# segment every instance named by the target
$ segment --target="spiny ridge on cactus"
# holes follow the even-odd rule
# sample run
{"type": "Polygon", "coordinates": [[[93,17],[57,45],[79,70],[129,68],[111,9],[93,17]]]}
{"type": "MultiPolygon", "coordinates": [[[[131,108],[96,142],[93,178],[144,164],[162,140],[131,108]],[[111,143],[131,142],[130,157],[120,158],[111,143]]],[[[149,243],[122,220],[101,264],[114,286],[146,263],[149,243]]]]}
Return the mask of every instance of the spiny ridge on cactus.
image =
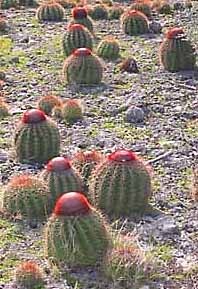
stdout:
{"type": "Polygon", "coordinates": [[[120,50],[119,43],[115,38],[111,37],[106,37],[106,38],[102,40],[99,44],[97,48],[97,52],[98,56],[99,56],[105,59],[109,59],[111,60],[116,59],[120,56],[119,55],[120,50]]]}
{"type": "Polygon", "coordinates": [[[56,157],[51,160],[48,163],[46,167],[41,174],[41,178],[44,180],[48,187],[50,192],[51,192],[51,201],[54,205],[58,197],[59,197],[64,193],[71,191],[82,191],[83,185],[82,177],[81,176],[75,169],[76,168],[72,168],[70,161],[66,158],[62,157],[56,157]]]}
{"type": "Polygon", "coordinates": [[[76,7],[72,9],[72,13],[73,21],[72,19],[71,24],[81,24],[85,26],[90,32],[93,32],[93,23],[91,19],[88,15],[87,9],[84,7],[76,7]]]}
{"type": "Polygon", "coordinates": [[[66,79],[69,84],[73,84],[92,85],[98,84],[101,82],[103,74],[103,68],[102,64],[100,60],[96,55],[92,54],[91,50],[87,48],[79,48],[74,51],[65,61],[63,67],[63,75],[64,79],[66,79]]]}
{"type": "Polygon", "coordinates": [[[36,109],[27,110],[23,115],[22,119],[15,133],[14,143],[17,157],[21,163],[44,163],[53,157],[59,155],[60,145],[60,136],[58,128],[54,122],[47,118],[43,111],[36,109]]]}
{"type": "Polygon", "coordinates": [[[128,11],[123,14],[122,13],[121,22],[121,26],[124,32],[125,33],[132,36],[133,35],[144,34],[148,32],[149,28],[148,17],[147,19],[146,15],[139,11],[133,10],[129,10],[131,11],[128,11]]]}
{"type": "Polygon", "coordinates": [[[50,3],[45,3],[41,4],[39,8],[37,9],[36,16],[38,20],[38,21],[42,22],[43,21],[62,21],[64,17],[64,8],[59,4],[55,2],[48,2],[50,3]]]}
{"type": "Polygon", "coordinates": [[[45,238],[46,250],[48,258],[52,257],[58,262],[64,262],[69,266],[94,266],[102,263],[106,256],[107,252],[111,245],[110,235],[104,220],[100,214],[96,210],[92,208],[83,194],[74,192],[70,192],[61,196],[57,202],[52,216],[48,221],[45,234],[45,238]]]}
{"type": "Polygon", "coordinates": [[[17,6],[17,0],[0,0],[0,7],[1,9],[5,9],[16,8],[17,6]]]}
{"type": "Polygon", "coordinates": [[[79,100],[77,99],[69,99],[65,101],[62,108],[62,116],[65,121],[69,123],[73,123],[83,118],[83,108],[79,100]]]}
{"type": "Polygon", "coordinates": [[[93,45],[93,39],[92,35],[86,27],[80,24],[70,24],[67,31],[66,32],[63,37],[63,42],[62,40],[63,48],[64,52],[66,56],[69,56],[75,49],[80,48],[87,48],[92,49],[93,45]]]}
{"type": "Polygon", "coordinates": [[[38,105],[39,109],[45,112],[45,114],[49,115],[51,114],[54,107],[60,105],[61,105],[62,102],[60,98],[56,96],[52,95],[47,95],[45,96],[40,98],[38,102],[38,105]]]}
{"type": "Polygon", "coordinates": [[[42,220],[46,218],[50,208],[50,202],[48,189],[42,180],[34,176],[26,175],[19,175],[21,176],[16,176],[11,179],[3,191],[2,205],[4,211],[12,215],[20,214],[21,216],[30,220],[42,220]]]}
{"type": "Polygon", "coordinates": [[[190,41],[188,40],[187,39],[185,34],[182,28],[171,28],[166,34],[166,36],[160,47],[159,55],[160,61],[160,62],[165,69],[171,72],[175,72],[185,70],[193,70],[195,67],[196,61],[196,57],[195,50],[190,41]]]}
{"type": "Polygon", "coordinates": [[[96,206],[102,210],[108,215],[118,217],[124,215],[128,216],[136,214],[140,215],[144,213],[148,205],[148,201],[151,194],[151,178],[148,169],[135,153],[127,150],[118,150],[107,157],[104,162],[98,165],[95,170],[90,181],[90,192],[89,196],[95,206],[96,206]]]}
{"type": "Polygon", "coordinates": [[[15,271],[15,281],[18,287],[19,286],[21,288],[32,289],[43,288],[45,282],[44,281],[44,274],[42,270],[36,263],[29,261],[25,262],[24,262],[18,265],[15,271]]]}

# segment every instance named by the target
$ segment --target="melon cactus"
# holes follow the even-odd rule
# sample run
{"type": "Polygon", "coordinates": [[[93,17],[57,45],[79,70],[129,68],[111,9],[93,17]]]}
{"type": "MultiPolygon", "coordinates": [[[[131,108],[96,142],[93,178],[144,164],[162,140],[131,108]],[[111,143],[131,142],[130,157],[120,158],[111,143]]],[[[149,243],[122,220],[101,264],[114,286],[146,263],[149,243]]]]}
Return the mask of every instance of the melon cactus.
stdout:
{"type": "Polygon", "coordinates": [[[136,2],[132,4],[130,8],[133,10],[136,10],[142,12],[144,14],[149,18],[151,17],[152,12],[151,8],[148,4],[139,2],[136,2]]]}
{"type": "Polygon", "coordinates": [[[97,54],[102,58],[110,60],[114,60],[118,58],[119,56],[120,48],[119,43],[115,38],[111,37],[106,37],[100,42],[97,48],[97,54]]]}
{"type": "Polygon", "coordinates": [[[61,196],[57,202],[53,213],[47,224],[45,234],[45,241],[46,253],[48,258],[53,258],[57,263],[62,262],[70,267],[81,266],[92,266],[101,265],[105,258],[108,250],[111,246],[111,240],[109,232],[104,220],[100,213],[95,210],[89,203],[83,194],[75,192],[71,192],[61,196]]]}
{"type": "Polygon", "coordinates": [[[108,16],[110,20],[119,19],[120,19],[121,16],[124,12],[124,8],[123,10],[122,6],[118,5],[114,5],[108,9],[108,16]]]}
{"type": "Polygon", "coordinates": [[[15,133],[14,141],[16,153],[18,160],[23,163],[44,163],[56,156],[59,155],[60,145],[60,136],[58,128],[52,120],[48,119],[44,112],[40,110],[36,109],[27,110],[23,115],[22,119],[15,133]]]}
{"type": "Polygon", "coordinates": [[[83,25],[91,32],[93,32],[93,22],[92,20],[88,15],[87,9],[84,7],[74,7],[72,10],[72,14],[73,20],[72,18],[71,24],[79,24],[83,25]]]}
{"type": "Polygon", "coordinates": [[[128,11],[123,14],[122,13],[121,22],[121,26],[124,33],[132,36],[135,35],[143,34],[148,33],[149,28],[149,24],[148,19],[146,16],[146,15],[139,11],[133,10],[129,10],[131,11],[128,11]]]}
{"type": "Polygon", "coordinates": [[[92,85],[98,84],[101,82],[103,74],[103,67],[101,62],[99,58],[91,52],[91,50],[87,48],[79,48],[74,51],[65,61],[63,67],[63,77],[69,84],[73,84],[92,85]]]}
{"type": "Polygon", "coordinates": [[[62,43],[63,45],[63,50],[66,56],[69,56],[75,49],[80,48],[87,48],[92,49],[93,47],[93,37],[92,35],[86,27],[80,24],[70,24],[68,28],[65,34],[64,34],[62,43]]]}
{"type": "Polygon", "coordinates": [[[195,50],[189,40],[187,40],[186,36],[182,28],[171,28],[166,34],[166,36],[160,47],[159,55],[160,61],[160,62],[165,69],[171,72],[175,72],[185,70],[193,70],[195,67],[196,61],[196,57],[195,50]]]}
{"type": "Polygon", "coordinates": [[[50,2],[42,3],[38,8],[36,14],[36,18],[37,18],[39,22],[46,21],[62,21],[64,17],[64,8],[59,4],[54,1],[55,2],[50,2]]]}
{"type": "Polygon", "coordinates": [[[90,200],[92,200],[94,205],[102,210],[108,215],[118,217],[122,216],[139,215],[144,213],[148,205],[148,201],[151,194],[151,178],[148,170],[141,159],[136,154],[131,151],[125,150],[119,150],[110,154],[105,160],[105,161],[98,165],[95,170],[90,181],[90,200]]]}
{"type": "Polygon", "coordinates": [[[89,9],[89,11],[88,12],[91,18],[95,20],[101,20],[108,19],[108,11],[105,5],[101,4],[97,4],[93,6],[89,9]]]}
{"type": "Polygon", "coordinates": [[[45,168],[41,173],[41,178],[44,180],[48,187],[50,192],[51,192],[51,202],[54,206],[57,199],[59,197],[64,193],[72,191],[82,191],[83,185],[82,177],[81,176],[72,166],[70,162],[67,158],[61,157],[56,157],[51,160],[48,163],[45,168]]]}

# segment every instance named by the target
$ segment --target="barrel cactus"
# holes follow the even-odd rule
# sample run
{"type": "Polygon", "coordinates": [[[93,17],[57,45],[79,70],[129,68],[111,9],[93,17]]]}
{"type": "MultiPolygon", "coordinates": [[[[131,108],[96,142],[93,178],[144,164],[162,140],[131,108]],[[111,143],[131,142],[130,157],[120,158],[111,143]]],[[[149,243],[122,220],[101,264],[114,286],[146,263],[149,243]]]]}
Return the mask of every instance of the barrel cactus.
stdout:
{"type": "Polygon", "coordinates": [[[42,180],[34,176],[26,175],[21,175],[17,176],[14,176],[8,183],[3,190],[2,203],[2,207],[5,212],[9,214],[14,216],[19,214],[24,218],[30,220],[37,220],[37,221],[45,219],[50,209],[50,198],[47,186],[45,184],[42,180]]]}
{"type": "Polygon", "coordinates": [[[111,246],[111,238],[104,220],[98,211],[92,208],[83,194],[74,192],[70,192],[61,196],[57,202],[53,213],[47,224],[45,234],[45,241],[46,251],[48,258],[53,258],[57,263],[62,262],[66,263],[69,267],[82,266],[93,266],[100,265],[104,260],[108,250],[111,246]]]}
{"type": "Polygon", "coordinates": [[[104,159],[104,156],[100,153],[94,150],[92,151],[81,151],[74,155],[72,162],[73,166],[80,172],[84,180],[85,185],[88,187],[88,180],[90,177],[96,166],[97,165],[104,159]]]}
{"type": "Polygon", "coordinates": [[[48,95],[41,97],[38,102],[38,108],[43,111],[45,112],[45,114],[49,115],[51,114],[54,107],[57,106],[61,105],[62,103],[61,99],[59,97],[52,95],[48,95]]]}
{"type": "Polygon", "coordinates": [[[160,47],[159,55],[160,61],[160,62],[165,69],[171,72],[175,72],[185,70],[193,70],[195,67],[196,59],[195,50],[189,40],[187,40],[186,36],[182,28],[171,28],[166,34],[166,36],[160,47]]]}
{"type": "Polygon", "coordinates": [[[39,6],[38,2],[35,0],[19,0],[19,6],[31,7],[34,8],[39,6]]]}
{"type": "Polygon", "coordinates": [[[97,4],[93,6],[92,6],[88,13],[89,13],[89,15],[92,19],[97,20],[101,20],[108,19],[108,11],[105,5],[101,4],[97,4]]]}
{"type": "Polygon", "coordinates": [[[93,32],[93,24],[92,20],[88,15],[87,9],[83,7],[76,7],[72,9],[72,14],[73,20],[72,18],[71,24],[79,24],[83,25],[91,32],[93,32]]]}
{"type": "Polygon", "coordinates": [[[148,4],[139,2],[137,2],[133,3],[130,7],[132,10],[136,10],[141,12],[147,16],[149,19],[151,16],[152,12],[151,8],[148,4]]]}
{"type": "Polygon", "coordinates": [[[55,2],[46,2],[48,3],[44,3],[39,6],[36,13],[36,18],[37,18],[39,22],[46,21],[62,21],[64,17],[64,8],[59,4],[55,2]]]}
{"type": "Polygon", "coordinates": [[[51,120],[47,118],[43,111],[36,109],[27,110],[23,115],[22,119],[15,133],[14,143],[17,157],[20,162],[25,163],[44,163],[56,156],[59,155],[60,145],[60,136],[57,125],[51,120]]]}
{"type": "Polygon", "coordinates": [[[80,48],[87,48],[92,49],[93,47],[93,37],[92,35],[86,27],[80,24],[71,24],[65,34],[64,34],[62,43],[63,45],[63,50],[66,56],[69,56],[75,49],[80,48]]]}
{"type": "Polygon", "coordinates": [[[117,217],[143,214],[147,208],[149,198],[151,194],[151,180],[149,172],[142,160],[140,160],[136,154],[127,150],[119,150],[109,155],[105,161],[97,166],[90,181],[90,200],[92,200],[94,205],[104,211],[107,215],[117,217]]]}
{"type": "Polygon", "coordinates": [[[96,55],[92,54],[91,50],[87,48],[79,48],[74,51],[65,61],[63,67],[63,78],[66,79],[69,84],[73,84],[92,85],[98,84],[101,82],[103,74],[103,68],[102,64],[100,60],[96,55]]]}
{"type": "Polygon", "coordinates": [[[15,273],[15,281],[16,285],[20,288],[33,289],[43,288],[45,282],[44,281],[44,275],[43,271],[36,263],[29,261],[25,262],[23,262],[19,264],[16,268],[15,273]]]}
{"type": "Polygon", "coordinates": [[[147,33],[149,29],[149,25],[148,18],[142,12],[134,10],[129,10],[131,11],[128,11],[123,14],[122,13],[121,22],[121,26],[124,32],[125,33],[132,36],[135,35],[143,34],[147,33]]]}
{"type": "Polygon", "coordinates": [[[122,6],[118,5],[115,5],[113,6],[108,9],[108,16],[110,20],[119,19],[120,19],[121,16],[124,12],[124,8],[123,10],[122,6]]]}
{"type": "Polygon", "coordinates": [[[82,191],[83,185],[83,183],[81,175],[73,168],[72,168],[71,164],[69,160],[63,157],[56,157],[51,160],[48,163],[46,167],[41,174],[41,178],[44,180],[48,187],[51,194],[51,202],[54,206],[57,199],[59,197],[64,193],[71,191],[82,191]]]}
{"type": "Polygon", "coordinates": [[[5,9],[16,8],[17,6],[17,0],[0,0],[0,7],[1,9],[5,9]]]}
{"type": "Polygon", "coordinates": [[[97,48],[97,53],[100,57],[105,59],[112,60],[117,59],[119,56],[120,48],[119,43],[115,38],[111,37],[106,37],[100,42],[97,48]]]}
{"type": "Polygon", "coordinates": [[[62,116],[63,118],[67,123],[71,124],[83,118],[83,108],[80,101],[77,99],[69,99],[65,101],[62,108],[62,116]]]}

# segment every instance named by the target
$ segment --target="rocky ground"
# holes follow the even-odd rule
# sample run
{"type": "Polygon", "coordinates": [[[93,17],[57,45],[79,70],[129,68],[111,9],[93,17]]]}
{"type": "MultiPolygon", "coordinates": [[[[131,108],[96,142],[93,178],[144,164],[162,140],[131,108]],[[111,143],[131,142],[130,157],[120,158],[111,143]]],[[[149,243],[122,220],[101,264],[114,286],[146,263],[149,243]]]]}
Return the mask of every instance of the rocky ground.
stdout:
{"type": "MultiPolygon", "coordinates": [[[[147,217],[135,222],[129,219],[124,221],[124,232],[133,232],[142,248],[160,261],[160,265],[156,273],[142,283],[132,288],[157,289],[181,289],[198,288],[198,214],[197,205],[190,197],[192,168],[197,161],[198,143],[198,71],[183,73],[168,73],[160,67],[158,59],[159,46],[163,38],[163,33],[133,37],[124,35],[120,28],[119,21],[102,20],[95,22],[96,44],[103,37],[110,34],[115,36],[119,39],[121,48],[121,58],[132,56],[138,61],[139,73],[128,74],[119,71],[118,64],[121,60],[114,62],[104,62],[104,74],[103,83],[96,87],[71,87],[62,81],[61,72],[64,57],[62,52],[61,41],[64,29],[69,20],[70,10],[66,11],[66,16],[64,22],[39,24],[35,18],[35,9],[26,9],[14,10],[5,11],[10,27],[7,33],[0,37],[0,66],[6,73],[6,80],[1,88],[5,93],[5,97],[10,106],[11,115],[0,122],[0,173],[2,185],[6,184],[11,175],[21,172],[29,172],[36,173],[43,168],[37,166],[21,165],[15,161],[13,146],[13,133],[22,112],[29,108],[35,107],[39,98],[49,92],[58,95],[63,99],[74,97],[82,100],[85,108],[85,115],[84,119],[71,126],[67,126],[63,121],[58,121],[62,139],[62,155],[70,156],[80,148],[86,149],[95,148],[106,153],[122,147],[131,149],[139,154],[152,165],[153,183],[153,196],[151,202],[156,208],[161,210],[161,214],[151,217],[147,217]],[[139,123],[126,121],[127,106],[135,105],[143,109],[144,119],[139,123]]],[[[36,260],[46,271],[47,288],[123,288],[104,280],[94,270],[81,271],[73,274],[81,281],[74,282],[68,278],[56,268],[50,268],[45,259],[42,247],[42,238],[43,224],[33,228],[19,221],[9,221],[2,216],[0,223],[0,288],[14,288],[12,281],[14,267],[21,260],[36,260]]],[[[193,2],[193,9],[175,12],[173,16],[155,15],[155,19],[163,25],[163,32],[169,27],[176,25],[184,28],[188,36],[198,49],[198,2],[193,2]]]]}

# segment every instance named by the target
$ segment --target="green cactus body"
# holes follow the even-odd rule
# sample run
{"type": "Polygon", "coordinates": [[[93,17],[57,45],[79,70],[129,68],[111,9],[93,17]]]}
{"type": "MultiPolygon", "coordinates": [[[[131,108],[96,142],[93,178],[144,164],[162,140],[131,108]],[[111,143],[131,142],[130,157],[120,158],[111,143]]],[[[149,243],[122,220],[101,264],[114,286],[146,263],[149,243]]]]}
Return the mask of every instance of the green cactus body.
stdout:
{"type": "Polygon", "coordinates": [[[66,56],[69,56],[75,49],[80,48],[87,48],[92,49],[93,47],[93,39],[92,35],[86,27],[80,24],[73,24],[71,25],[70,25],[66,33],[64,34],[63,39],[63,49],[66,56]]]}
{"type": "Polygon", "coordinates": [[[111,245],[109,233],[108,232],[104,220],[100,214],[92,208],[83,195],[78,193],[73,192],[63,195],[57,202],[53,215],[48,221],[45,233],[45,239],[46,251],[48,258],[53,258],[58,262],[56,263],[63,262],[71,267],[80,266],[93,266],[100,265],[105,259],[107,252],[111,245]]]}
{"type": "Polygon", "coordinates": [[[143,13],[149,18],[151,17],[152,11],[149,5],[148,4],[140,3],[135,3],[133,4],[132,4],[130,8],[133,10],[135,10],[139,11],[143,13]]]}
{"type": "Polygon", "coordinates": [[[80,49],[75,50],[75,52],[66,59],[63,66],[63,76],[67,81],[70,84],[95,85],[101,82],[103,74],[103,69],[102,64],[99,58],[90,51],[89,49],[85,48],[78,48],[80,49]]]}
{"type": "Polygon", "coordinates": [[[29,262],[24,262],[18,265],[18,266],[15,271],[15,281],[19,288],[32,289],[44,288],[44,276],[43,272],[37,264],[33,262],[27,261],[29,262]]]}
{"type": "Polygon", "coordinates": [[[149,172],[140,159],[133,153],[129,151],[121,150],[111,154],[107,159],[96,168],[90,182],[90,192],[89,196],[95,206],[99,208],[108,215],[118,217],[122,216],[139,215],[143,214],[148,204],[148,200],[151,194],[151,182],[149,172]]]}
{"type": "Polygon", "coordinates": [[[112,20],[116,19],[120,19],[121,15],[124,13],[124,9],[120,6],[113,6],[111,7],[110,7],[108,11],[109,19],[112,20]]]}
{"type": "Polygon", "coordinates": [[[41,178],[44,180],[48,187],[51,194],[51,202],[54,206],[57,199],[59,197],[64,193],[72,191],[82,191],[83,185],[82,177],[81,176],[75,169],[71,167],[71,165],[69,161],[63,157],[56,157],[51,160],[47,165],[45,169],[41,174],[41,178]]]}
{"type": "Polygon", "coordinates": [[[165,69],[171,72],[175,72],[185,70],[193,70],[195,67],[196,59],[195,50],[192,46],[190,42],[186,38],[182,29],[180,28],[174,28],[170,30],[169,30],[166,36],[160,47],[160,51],[159,55],[160,59],[160,63],[162,64],[165,69]]]}
{"type": "Polygon", "coordinates": [[[97,51],[98,56],[99,56],[105,59],[113,60],[118,58],[120,50],[119,43],[116,39],[108,37],[100,42],[98,46],[97,51]]]}
{"type": "Polygon", "coordinates": [[[1,9],[5,9],[16,8],[17,6],[17,1],[15,0],[0,0],[0,7],[1,9]]]}
{"type": "Polygon", "coordinates": [[[48,95],[43,97],[39,100],[38,105],[39,109],[43,111],[48,115],[50,115],[51,114],[54,107],[56,106],[60,106],[62,103],[61,99],[56,96],[50,95],[48,95]]]}
{"type": "Polygon", "coordinates": [[[39,6],[38,2],[35,0],[19,0],[19,4],[20,6],[29,7],[33,7],[34,8],[39,6]]]}
{"type": "Polygon", "coordinates": [[[161,14],[172,14],[173,12],[171,7],[170,4],[166,3],[164,4],[163,4],[156,10],[161,14]]]}
{"type": "Polygon", "coordinates": [[[29,220],[41,220],[46,219],[49,208],[49,194],[47,186],[41,180],[36,177],[26,175],[17,176],[12,178],[3,191],[2,204],[3,210],[11,215],[15,215],[19,214],[23,217],[29,220]]]}
{"type": "Polygon", "coordinates": [[[104,7],[106,6],[101,4],[97,4],[93,6],[89,11],[89,13],[88,11],[90,17],[95,20],[101,20],[108,19],[108,11],[106,7],[104,7]]]}
{"type": "Polygon", "coordinates": [[[45,21],[62,21],[64,17],[64,8],[59,4],[55,2],[51,2],[53,3],[44,3],[38,8],[36,13],[36,17],[40,22],[45,21]]]}
{"type": "Polygon", "coordinates": [[[14,140],[16,153],[17,157],[21,163],[44,163],[56,156],[59,155],[60,145],[60,136],[58,128],[54,122],[47,118],[45,114],[41,110],[33,109],[24,113],[21,123],[16,131],[14,140]]]}
{"type": "Polygon", "coordinates": [[[143,34],[148,33],[149,28],[148,19],[144,14],[139,11],[134,10],[130,10],[122,15],[121,20],[121,25],[124,32],[125,33],[132,36],[135,35],[143,34]]]}
{"type": "Polygon", "coordinates": [[[62,116],[65,121],[71,124],[83,118],[83,109],[81,105],[79,100],[75,99],[69,99],[63,104],[62,111],[62,116]]]}
{"type": "Polygon", "coordinates": [[[88,16],[87,11],[84,7],[76,7],[72,9],[72,14],[73,18],[70,24],[70,25],[73,24],[79,24],[85,26],[92,34],[93,30],[93,23],[90,17],[88,16]]]}

